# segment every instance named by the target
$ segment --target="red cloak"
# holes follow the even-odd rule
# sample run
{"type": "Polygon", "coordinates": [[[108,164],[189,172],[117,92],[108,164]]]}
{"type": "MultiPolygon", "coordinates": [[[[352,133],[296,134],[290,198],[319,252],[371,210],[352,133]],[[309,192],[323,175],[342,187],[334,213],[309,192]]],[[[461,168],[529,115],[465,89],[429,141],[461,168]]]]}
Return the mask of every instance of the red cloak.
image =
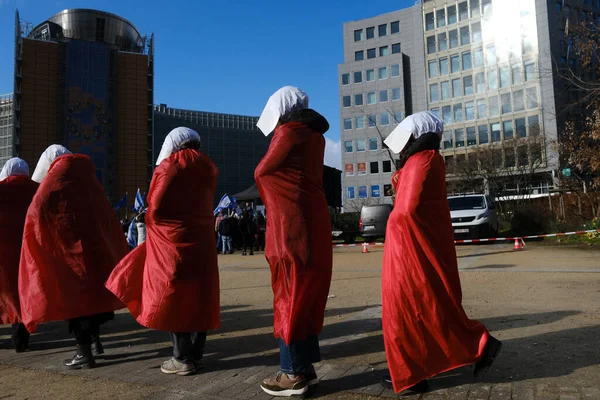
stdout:
{"type": "Polygon", "coordinates": [[[33,333],[37,324],[53,321],[64,320],[114,311],[123,307],[117,298],[104,287],[104,283],[117,263],[128,253],[128,247],[120,225],[96,176],[94,166],[90,158],[84,155],[69,154],[58,157],[51,165],[30,205],[25,222],[19,274],[19,288],[22,319],[28,330],[33,333]]]}
{"type": "MultiPolygon", "coordinates": [[[[289,344],[291,340],[305,340],[308,336],[319,334],[322,330],[324,315],[332,274],[332,254],[330,217],[322,182],[325,141],[322,134],[328,128],[314,129],[315,123],[289,122],[276,129],[267,153],[255,171],[255,177],[267,215],[266,244],[266,257],[272,273],[272,288],[274,295],[274,335],[289,344]]],[[[319,125],[327,124],[323,117],[313,111],[321,120],[319,125]]]]}
{"type": "Polygon", "coordinates": [[[39,185],[27,176],[11,176],[0,182],[0,306],[0,324],[14,324],[20,322],[20,307],[18,289],[18,277],[22,240],[26,214],[29,206],[39,185]]]}
{"type": "Polygon", "coordinates": [[[388,221],[382,273],[382,311],[383,333],[387,358],[395,392],[400,392],[422,380],[452,369],[475,362],[480,358],[489,336],[487,329],[480,322],[469,320],[462,306],[462,295],[449,208],[447,201],[444,160],[437,151],[424,151],[411,156],[398,174],[396,203],[388,221]]]}
{"type": "Polygon", "coordinates": [[[204,332],[210,329],[218,329],[220,322],[219,277],[212,209],[218,171],[209,157],[195,150],[187,149],[176,152],[161,162],[154,172],[148,196],[148,210],[145,218],[147,233],[146,240],[118,264],[105,286],[122,301],[141,325],[158,330],[176,332],[204,332]]]}

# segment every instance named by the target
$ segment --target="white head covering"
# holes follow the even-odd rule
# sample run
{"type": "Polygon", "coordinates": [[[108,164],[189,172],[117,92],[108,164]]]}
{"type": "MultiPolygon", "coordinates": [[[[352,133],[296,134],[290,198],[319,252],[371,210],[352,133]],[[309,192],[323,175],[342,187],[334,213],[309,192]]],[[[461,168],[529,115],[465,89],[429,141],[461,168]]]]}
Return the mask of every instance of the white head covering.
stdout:
{"type": "Polygon", "coordinates": [[[54,144],[48,147],[42,154],[38,162],[34,172],[32,176],[32,180],[40,184],[47,174],[50,166],[57,158],[63,155],[68,154],[72,154],[68,149],[61,145],[54,144]]]}
{"type": "Polygon", "coordinates": [[[424,111],[410,115],[401,122],[383,142],[395,153],[400,153],[406,146],[411,136],[417,139],[421,136],[427,133],[437,133],[441,140],[444,131],[443,122],[434,114],[428,111],[424,111]]]}
{"type": "Polygon", "coordinates": [[[15,157],[8,160],[5,164],[0,173],[0,181],[4,180],[11,176],[29,176],[29,168],[26,162],[20,158],[15,157]]]}
{"type": "Polygon", "coordinates": [[[269,99],[258,121],[257,126],[263,133],[267,137],[275,128],[280,118],[285,115],[293,111],[307,108],[309,100],[307,94],[299,88],[291,86],[285,86],[275,92],[269,99]]]}
{"type": "Polygon", "coordinates": [[[201,142],[201,138],[199,134],[195,131],[191,129],[184,127],[179,127],[172,130],[167,136],[163,144],[157,160],[155,165],[159,165],[162,161],[166,159],[172,154],[180,150],[182,145],[187,142],[194,141],[201,142]]]}

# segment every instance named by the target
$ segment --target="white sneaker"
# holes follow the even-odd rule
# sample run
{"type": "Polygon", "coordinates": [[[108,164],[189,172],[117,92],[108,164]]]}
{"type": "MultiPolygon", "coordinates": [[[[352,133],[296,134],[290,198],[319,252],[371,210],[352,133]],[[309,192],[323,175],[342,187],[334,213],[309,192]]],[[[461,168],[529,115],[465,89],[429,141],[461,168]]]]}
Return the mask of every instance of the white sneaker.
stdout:
{"type": "Polygon", "coordinates": [[[195,367],[193,363],[184,363],[180,362],[173,358],[172,358],[162,363],[161,368],[161,372],[167,374],[175,374],[183,376],[192,375],[195,371],[195,367]]]}

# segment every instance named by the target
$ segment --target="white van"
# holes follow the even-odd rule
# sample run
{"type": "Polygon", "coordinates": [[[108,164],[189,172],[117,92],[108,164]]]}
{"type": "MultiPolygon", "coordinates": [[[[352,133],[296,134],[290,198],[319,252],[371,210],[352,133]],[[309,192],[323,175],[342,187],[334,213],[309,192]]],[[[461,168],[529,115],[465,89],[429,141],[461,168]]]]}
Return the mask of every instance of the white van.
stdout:
{"type": "Polygon", "coordinates": [[[475,239],[496,237],[498,232],[498,220],[496,206],[487,195],[479,194],[474,195],[454,196],[448,197],[455,239],[475,239]]]}

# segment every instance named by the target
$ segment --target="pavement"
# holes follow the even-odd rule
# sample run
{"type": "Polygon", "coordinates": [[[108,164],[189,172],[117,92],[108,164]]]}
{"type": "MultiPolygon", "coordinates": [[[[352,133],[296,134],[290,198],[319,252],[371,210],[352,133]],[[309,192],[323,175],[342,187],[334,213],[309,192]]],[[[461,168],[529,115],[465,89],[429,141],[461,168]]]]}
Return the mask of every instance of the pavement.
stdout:
{"type": "MultiPolygon", "coordinates": [[[[504,345],[501,355],[483,379],[475,381],[469,366],[430,379],[431,392],[420,396],[402,396],[408,399],[526,399],[600,399],[600,252],[567,247],[545,247],[531,243],[525,251],[514,252],[511,243],[457,247],[463,292],[463,305],[470,316],[483,322],[504,345]]],[[[62,361],[72,356],[75,347],[64,322],[45,324],[31,337],[31,352],[16,354],[10,347],[10,326],[0,326],[0,399],[112,399],[116,398],[176,400],[193,399],[270,399],[260,390],[259,381],[278,372],[278,347],[272,333],[272,296],[268,266],[262,254],[244,257],[235,255],[220,256],[221,300],[221,329],[209,334],[202,373],[187,377],[160,374],[159,365],[171,355],[168,333],[143,329],[124,311],[117,313],[116,319],[103,326],[103,342],[107,353],[97,359],[98,368],[86,371],[66,371],[61,366],[62,361]]],[[[309,397],[327,399],[373,399],[398,397],[390,390],[384,390],[378,383],[387,366],[382,341],[380,296],[382,248],[378,247],[363,255],[360,248],[334,249],[334,273],[321,341],[323,361],[316,366],[321,383],[309,397]]]]}

